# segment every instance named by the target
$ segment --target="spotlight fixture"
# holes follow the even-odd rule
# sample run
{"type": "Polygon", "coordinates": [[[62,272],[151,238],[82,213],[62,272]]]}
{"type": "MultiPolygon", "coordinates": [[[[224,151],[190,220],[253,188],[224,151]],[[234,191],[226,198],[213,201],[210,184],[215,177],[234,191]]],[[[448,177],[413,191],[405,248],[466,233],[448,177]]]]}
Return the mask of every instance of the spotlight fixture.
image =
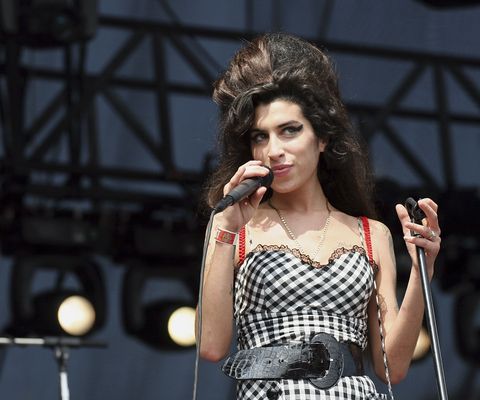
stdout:
{"type": "Polygon", "coordinates": [[[65,297],[58,308],[58,320],[62,329],[69,334],[78,336],[88,333],[93,327],[96,319],[95,310],[92,303],[85,297],[78,295],[69,295],[65,297]]]}
{"type": "Polygon", "coordinates": [[[90,259],[81,256],[61,255],[31,255],[17,259],[13,266],[11,278],[11,298],[12,320],[8,329],[9,333],[19,336],[38,335],[84,336],[89,334],[103,326],[105,320],[106,298],[103,278],[99,266],[90,259]],[[52,271],[54,278],[47,281],[46,277],[52,277],[52,271]],[[39,286],[49,288],[45,289],[38,289],[39,286]],[[71,287],[73,282],[75,287],[71,287]]]}
{"type": "Polygon", "coordinates": [[[35,312],[34,323],[36,330],[53,335],[60,335],[83,336],[89,333],[95,325],[96,315],[95,309],[91,301],[79,292],[47,292],[39,295],[34,298],[34,306],[35,312]]]}
{"type": "Polygon", "coordinates": [[[0,32],[8,35],[17,37],[22,43],[32,46],[56,46],[89,39],[95,34],[98,20],[97,6],[98,0],[82,0],[78,1],[64,0],[1,0],[0,5],[0,32]]]}
{"type": "Polygon", "coordinates": [[[184,306],[175,309],[170,315],[167,326],[169,335],[173,342],[181,346],[187,347],[195,345],[196,341],[195,334],[195,319],[196,313],[195,308],[184,306]]]}
{"type": "Polygon", "coordinates": [[[480,287],[470,287],[458,295],[456,299],[455,306],[456,337],[457,347],[461,356],[473,365],[480,366],[480,329],[479,322],[480,306],[480,287]]]}
{"type": "Polygon", "coordinates": [[[480,0],[417,0],[417,1],[426,5],[432,8],[442,9],[458,7],[474,6],[480,4],[480,0]]]}
{"type": "Polygon", "coordinates": [[[431,345],[431,340],[428,331],[426,327],[425,320],[419,333],[419,334],[412,358],[412,361],[415,362],[419,361],[427,357],[429,353],[431,345]]]}
{"type": "Polygon", "coordinates": [[[460,288],[460,290],[471,285],[480,287],[480,274],[478,266],[480,261],[480,238],[478,234],[479,227],[478,218],[470,217],[476,214],[480,206],[480,191],[473,189],[465,189],[448,192],[441,196],[439,203],[444,217],[441,223],[442,229],[445,233],[442,240],[442,251],[440,255],[440,260],[444,260],[442,266],[436,274],[441,287],[444,291],[454,291],[460,288]]]}
{"type": "Polygon", "coordinates": [[[195,310],[193,306],[186,305],[181,302],[169,300],[163,300],[149,304],[144,307],[144,326],[140,333],[147,343],[166,349],[173,349],[188,348],[192,347],[195,343],[194,323],[195,319],[195,310]]]}
{"type": "Polygon", "coordinates": [[[143,301],[146,282],[152,279],[158,279],[162,277],[161,273],[157,270],[135,266],[131,266],[126,273],[123,282],[122,299],[123,321],[125,330],[145,343],[157,349],[173,350],[188,349],[195,345],[195,308],[191,302],[168,298],[150,301],[143,301]]]}

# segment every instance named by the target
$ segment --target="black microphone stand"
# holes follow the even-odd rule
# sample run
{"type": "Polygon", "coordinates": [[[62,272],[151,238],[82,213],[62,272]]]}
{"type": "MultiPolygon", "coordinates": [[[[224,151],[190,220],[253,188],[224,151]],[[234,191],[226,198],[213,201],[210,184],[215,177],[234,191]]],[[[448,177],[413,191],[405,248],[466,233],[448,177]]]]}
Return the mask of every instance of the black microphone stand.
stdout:
{"type": "MultiPolygon", "coordinates": [[[[441,400],[447,400],[448,396],[444,373],[435,315],[431,290],[427,270],[425,252],[422,247],[416,246],[416,250],[421,278],[427,323],[428,328],[432,344],[432,350],[437,381],[437,389],[441,400]]],[[[404,204],[413,223],[422,224],[422,220],[426,217],[423,211],[418,206],[417,202],[411,198],[408,198],[404,204]]]]}

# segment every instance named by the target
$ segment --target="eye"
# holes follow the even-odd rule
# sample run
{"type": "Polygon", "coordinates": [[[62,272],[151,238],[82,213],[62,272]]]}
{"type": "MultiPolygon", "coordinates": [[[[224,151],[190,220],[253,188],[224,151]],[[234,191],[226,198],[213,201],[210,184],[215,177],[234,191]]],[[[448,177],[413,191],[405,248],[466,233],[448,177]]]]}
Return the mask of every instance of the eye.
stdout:
{"type": "Polygon", "coordinates": [[[293,135],[301,131],[303,127],[303,125],[300,125],[296,126],[288,126],[284,128],[284,132],[285,132],[288,134],[293,135]]]}
{"type": "Polygon", "coordinates": [[[268,139],[268,135],[264,133],[260,132],[256,132],[251,134],[251,142],[254,143],[260,143],[268,139]]]}

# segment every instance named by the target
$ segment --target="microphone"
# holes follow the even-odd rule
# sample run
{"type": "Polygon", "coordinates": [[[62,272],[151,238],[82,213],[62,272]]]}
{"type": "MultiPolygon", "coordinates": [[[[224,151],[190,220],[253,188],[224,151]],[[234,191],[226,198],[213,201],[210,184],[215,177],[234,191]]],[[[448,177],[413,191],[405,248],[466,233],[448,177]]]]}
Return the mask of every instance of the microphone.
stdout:
{"type": "Polygon", "coordinates": [[[418,203],[412,198],[410,197],[406,199],[405,203],[405,207],[411,219],[416,223],[421,223],[421,222],[426,216],[422,209],[418,206],[418,203]]]}
{"type": "Polygon", "coordinates": [[[214,208],[215,213],[218,213],[224,210],[228,207],[240,201],[249,196],[256,191],[259,187],[264,186],[268,188],[272,183],[274,177],[273,172],[268,166],[261,165],[269,170],[269,172],[267,175],[243,180],[238,186],[233,189],[224,197],[218,202],[214,208]]]}

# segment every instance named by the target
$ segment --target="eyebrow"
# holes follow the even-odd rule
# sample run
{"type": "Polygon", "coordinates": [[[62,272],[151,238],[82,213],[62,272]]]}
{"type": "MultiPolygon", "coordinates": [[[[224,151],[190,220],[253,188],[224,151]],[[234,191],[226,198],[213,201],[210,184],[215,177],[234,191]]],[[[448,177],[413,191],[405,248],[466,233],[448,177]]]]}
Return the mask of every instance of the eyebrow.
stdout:
{"type": "Polygon", "coordinates": [[[291,121],[288,121],[277,126],[280,128],[284,127],[291,124],[302,124],[298,121],[294,120],[289,120],[291,121]]]}
{"type": "MultiPolygon", "coordinates": [[[[290,120],[288,121],[278,125],[277,128],[282,128],[291,124],[300,124],[302,123],[296,120],[290,120]]],[[[252,128],[250,131],[250,133],[264,132],[264,130],[257,128],[252,128]]]]}

